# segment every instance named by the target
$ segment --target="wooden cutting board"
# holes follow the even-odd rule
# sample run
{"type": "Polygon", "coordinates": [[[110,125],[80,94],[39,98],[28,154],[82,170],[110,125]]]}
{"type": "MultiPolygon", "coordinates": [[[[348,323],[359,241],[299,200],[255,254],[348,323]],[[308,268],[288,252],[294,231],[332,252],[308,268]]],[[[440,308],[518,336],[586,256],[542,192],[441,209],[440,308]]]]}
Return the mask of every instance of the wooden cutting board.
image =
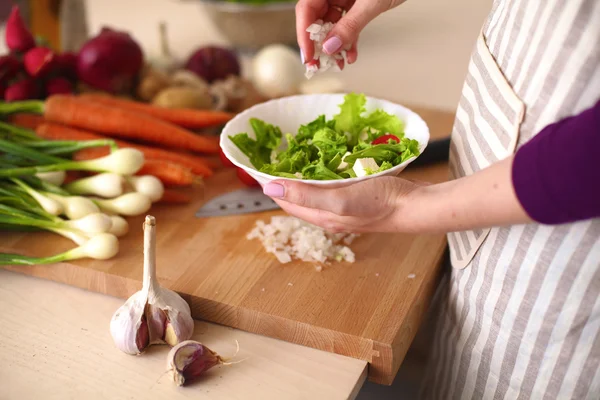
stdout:
{"type": "MultiPolygon", "coordinates": [[[[182,206],[154,206],[149,213],[157,218],[157,273],[161,284],[179,292],[190,303],[194,317],[335,353],[369,361],[369,379],[375,383],[391,384],[423,318],[434,289],[446,241],[444,235],[364,234],[351,245],[356,257],[356,263],[336,263],[317,272],[312,264],[298,262],[282,265],[255,240],[249,241],[245,237],[257,220],[267,221],[281,211],[256,214],[205,219],[194,218],[194,214],[205,201],[215,196],[240,187],[233,171],[221,171],[206,182],[193,204],[182,206]]],[[[141,288],[142,272],[142,224],[144,216],[129,219],[131,231],[120,240],[120,252],[115,258],[106,261],[84,260],[45,266],[19,267],[5,267],[11,270],[122,298],[128,297],[141,288]]],[[[53,254],[73,247],[72,242],[49,233],[0,233],[0,250],[39,256],[53,254]]],[[[446,136],[452,127],[453,115],[416,108],[429,125],[433,138],[446,136]]],[[[437,182],[447,180],[448,172],[447,165],[439,165],[404,172],[404,177],[437,182]]]]}

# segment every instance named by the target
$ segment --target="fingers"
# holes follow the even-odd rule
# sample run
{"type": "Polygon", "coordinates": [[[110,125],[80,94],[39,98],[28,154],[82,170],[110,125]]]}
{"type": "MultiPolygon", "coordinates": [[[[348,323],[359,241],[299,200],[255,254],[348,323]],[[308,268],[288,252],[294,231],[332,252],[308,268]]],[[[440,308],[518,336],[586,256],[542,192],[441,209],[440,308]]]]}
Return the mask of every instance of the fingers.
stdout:
{"type": "Polygon", "coordinates": [[[305,63],[313,59],[314,53],[313,43],[310,39],[310,34],[306,30],[307,28],[326,13],[328,8],[326,0],[299,0],[296,6],[296,26],[298,43],[303,54],[303,59],[305,63]]]}
{"type": "Polygon", "coordinates": [[[348,64],[352,64],[355,62],[356,62],[358,56],[357,51],[357,45],[358,39],[357,41],[353,43],[351,48],[347,51],[346,56],[346,57],[348,64]]]}
{"type": "Polygon", "coordinates": [[[332,233],[339,233],[343,232],[352,233],[361,233],[367,231],[361,226],[357,226],[354,218],[346,217],[341,217],[335,214],[326,211],[302,207],[282,200],[275,200],[276,203],[288,214],[311,224],[322,228],[326,231],[332,233]]]}
{"type": "Polygon", "coordinates": [[[340,191],[337,189],[330,189],[288,181],[274,181],[264,186],[263,190],[265,194],[277,200],[281,200],[301,207],[326,211],[335,213],[340,215],[343,210],[344,201],[339,198],[340,191]]]}
{"type": "Polygon", "coordinates": [[[334,54],[344,49],[350,49],[357,41],[360,33],[368,23],[385,10],[382,5],[384,3],[380,1],[366,1],[357,1],[337,23],[332,30],[324,42],[323,49],[327,54],[334,54]]]}

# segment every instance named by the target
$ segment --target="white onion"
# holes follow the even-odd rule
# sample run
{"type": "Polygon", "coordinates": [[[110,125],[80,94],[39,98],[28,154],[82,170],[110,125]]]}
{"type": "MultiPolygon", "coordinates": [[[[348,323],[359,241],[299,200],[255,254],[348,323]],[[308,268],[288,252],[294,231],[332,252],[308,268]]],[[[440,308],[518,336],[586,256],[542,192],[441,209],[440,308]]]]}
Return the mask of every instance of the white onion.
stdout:
{"type": "Polygon", "coordinates": [[[254,85],[259,92],[266,97],[273,98],[292,94],[297,92],[298,86],[303,79],[303,68],[302,63],[298,54],[288,47],[280,44],[275,44],[264,47],[254,58],[252,62],[252,78],[254,85]]]}

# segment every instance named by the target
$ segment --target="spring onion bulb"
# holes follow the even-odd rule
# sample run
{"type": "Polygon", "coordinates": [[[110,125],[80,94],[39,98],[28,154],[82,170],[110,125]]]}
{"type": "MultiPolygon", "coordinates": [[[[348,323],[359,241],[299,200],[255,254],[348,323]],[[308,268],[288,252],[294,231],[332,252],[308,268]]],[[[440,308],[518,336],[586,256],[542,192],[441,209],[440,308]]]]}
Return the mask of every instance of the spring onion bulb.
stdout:
{"type": "Polygon", "coordinates": [[[0,264],[7,265],[26,265],[49,264],[85,258],[90,258],[100,260],[105,260],[113,257],[119,252],[119,243],[117,237],[111,234],[106,233],[102,233],[91,238],[79,246],[75,248],[59,254],[47,257],[31,257],[14,254],[0,254],[0,264]]]}
{"type": "Polygon", "coordinates": [[[108,215],[101,213],[93,213],[85,216],[79,219],[65,221],[65,225],[69,228],[85,232],[85,233],[94,234],[109,232],[112,226],[112,219],[108,215]]]}
{"type": "Polygon", "coordinates": [[[43,194],[39,192],[27,185],[22,181],[18,179],[13,179],[13,182],[17,184],[21,188],[28,194],[48,213],[55,216],[59,215],[64,212],[63,204],[59,201],[43,194]]]}
{"type": "MultiPolygon", "coordinates": [[[[41,172],[63,171],[72,170],[102,172],[113,172],[122,175],[133,175],[143,166],[144,160],[144,156],[141,151],[131,148],[121,148],[106,156],[95,159],[82,161],[73,161],[57,158],[47,159],[51,164],[10,168],[4,168],[0,169],[0,177],[15,177],[27,175],[34,175],[41,172]]],[[[46,157],[53,157],[42,153],[34,152],[28,149],[27,153],[41,154],[46,157]]],[[[3,144],[0,139],[0,151],[4,151],[3,144]]],[[[19,152],[24,153],[24,151],[19,152]]]]}
{"type": "Polygon", "coordinates": [[[75,195],[94,195],[111,198],[119,196],[123,193],[123,179],[121,175],[114,173],[107,172],[76,180],[64,186],[64,189],[75,195]]]}
{"type": "Polygon", "coordinates": [[[79,245],[85,244],[91,237],[79,231],[75,231],[67,229],[55,228],[49,228],[49,230],[62,236],[70,240],[79,245]]]}
{"type": "Polygon", "coordinates": [[[95,159],[77,162],[78,164],[78,169],[97,171],[111,172],[122,175],[132,175],[139,171],[144,163],[144,156],[142,152],[136,149],[130,148],[121,148],[106,156],[95,159]]]}
{"type": "Polygon", "coordinates": [[[110,217],[111,221],[111,229],[107,232],[113,234],[118,237],[121,237],[127,234],[129,229],[129,224],[125,219],[120,216],[116,215],[112,215],[108,217],[110,217]]]}
{"type": "Polygon", "coordinates": [[[42,172],[35,174],[37,175],[35,176],[44,181],[52,184],[57,186],[61,186],[66,178],[66,172],[64,171],[53,171],[51,172],[42,172]]]}
{"type": "Polygon", "coordinates": [[[164,186],[160,180],[154,176],[150,175],[145,175],[141,176],[131,176],[126,178],[128,182],[133,188],[137,192],[145,195],[152,201],[150,202],[155,202],[161,199],[164,193],[164,186]]]}
{"type": "Polygon", "coordinates": [[[113,214],[129,216],[137,216],[149,210],[151,206],[151,202],[149,197],[141,193],[135,192],[131,192],[112,199],[103,199],[95,198],[94,201],[101,210],[108,213],[113,214]]]}
{"type": "Polygon", "coordinates": [[[64,196],[52,193],[46,193],[47,196],[60,203],[64,210],[64,214],[70,219],[78,219],[90,214],[99,212],[100,210],[94,202],[88,198],[80,196],[64,196]]]}

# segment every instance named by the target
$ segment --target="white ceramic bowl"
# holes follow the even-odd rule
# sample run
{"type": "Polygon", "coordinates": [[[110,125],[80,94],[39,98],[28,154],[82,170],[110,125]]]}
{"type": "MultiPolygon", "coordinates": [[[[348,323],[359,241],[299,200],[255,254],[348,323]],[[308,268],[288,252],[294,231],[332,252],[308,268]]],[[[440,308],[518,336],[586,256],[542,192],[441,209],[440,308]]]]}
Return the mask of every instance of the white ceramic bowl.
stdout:
{"type": "MultiPolygon", "coordinates": [[[[339,113],[339,106],[344,102],[344,93],[341,94],[325,94],[297,95],[271,100],[249,108],[237,115],[225,125],[220,137],[220,145],[226,157],[235,165],[243,169],[262,186],[274,180],[294,180],[287,178],[277,177],[259,171],[254,168],[246,155],[241,152],[229,138],[239,133],[246,133],[252,138],[256,138],[249,122],[250,118],[257,118],[281,128],[283,134],[290,133],[295,135],[301,125],[311,122],[320,115],[325,114],[328,119],[339,113]]],[[[388,113],[398,116],[405,123],[405,136],[418,141],[421,155],[430,140],[429,128],[425,122],[418,114],[403,106],[384,100],[367,97],[366,109],[368,114],[377,109],[382,109],[388,113]]],[[[409,164],[417,158],[414,157],[388,170],[376,174],[360,177],[338,180],[302,180],[303,183],[321,186],[338,187],[381,176],[396,176],[409,164]]],[[[287,144],[283,138],[282,145],[284,148],[287,144]]]]}

